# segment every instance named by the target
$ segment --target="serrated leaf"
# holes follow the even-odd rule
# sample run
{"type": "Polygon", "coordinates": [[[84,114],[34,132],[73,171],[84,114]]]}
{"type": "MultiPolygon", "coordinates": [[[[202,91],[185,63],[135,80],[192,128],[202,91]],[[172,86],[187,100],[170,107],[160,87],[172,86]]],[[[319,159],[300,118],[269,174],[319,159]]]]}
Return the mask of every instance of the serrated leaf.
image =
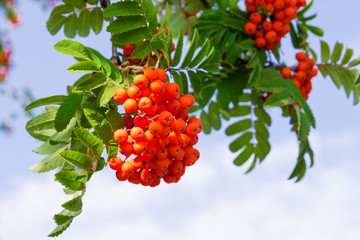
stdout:
{"type": "Polygon", "coordinates": [[[189,81],[190,79],[191,86],[193,89],[195,94],[198,95],[200,92],[202,88],[202,82],[198,75],[196,75],[198,74],[192,71],[188,71],[189,81]]]}
{"type": "Polygon", "coordinates": [[[343,48],[343,44],[337,42],[334,47],[334,49],[332,53],[331,60],[331,62],[335,64],[337,62],[338,62],[341,56],[343,48]]]}
{"type": "Polygon", "coordinates": [[[74,128],[74,132],[78,139],[79,140],[96,156],[101,156],[101,155],[103,151],[103,144],[101,140],[96,136],[88,131],[87,129],[83,128],[74,128]]]}
{"type": "Polygon", "coordinates": [[[100,70],[98,65],[99,64],[94,61],[83,61],[76,63],[70,66],[67,70],[69,72],[75,73],[88,72],[99,72],[100,70]]]}
{"type": "Polygon", "coordinates": [[[120,113],[116,110],[108,110],[106,113],[106,118],[109,122],[112,128],[113,132],[117,131],[116,130],[124,127],[124,119],[120,113]]]}
{"type": "Polygon", "coordinates": [[[249,119],[243,119],[245,120],[241,120],[229,126],[225,131],[226,135],[230,136],[238,133],[241,132],[245,131],[251,128],[251,120],[249,119]]]}
{"type": "Polygon", "coordinates": [[[65,4],[66,5],[61,5],[57,6],[52,10],[51,15],[51,16],[56,15],[58,15],[70,13],[74,11],[74,7],[73,7],[69,5],[65,4]]]}
{"type": "Polygon", "coordinates": [[[170,18],[171,13],[170,13],[171,11],[170,6],[168,2],[166,2],[165,11],[165,15],[163,21],[161,25],[161,29],[166,29],[168,25],[170,18]]]}
{"type": "Polygon", "coordinates": [[[64,3],[75,7],[81,9],[86,7],[86,2],[83,0],[63,0],[64,3]]]}
{"type": "Polygon", "coordinates": [[[241,117],[249,115],[251,112],[251,107],[249,106],[244,105],[242,106],[236,106],[231,109],[230,108],[230,113],[232,117],[241,117]]]}
{"type": "Polygon", "coordinates": [[[97,34],[101,32],[103,24],[104,19],[103,17],[101,8],[97,7],[93,9],[90,14],[90,23],[91,27],[93,30],[95,34],[97,34]]]}
{"type": "Polygon", "coordinates": [[[83,190],[84,186],[84,184],[83,182],[85,181],[87,177],[84,175],[80,173],[72,171],[61,171],[55,174],[55,180],[59,182],[65,187],[71,190],[78,191],[83,190]]]}
{"type": "Polygon", "coordinates": [[[54,45],[54,48],[58,51],[68,55],[74,56],[76,58],[87,60],[93,60],[90,52],[85,46],[78,42],[71,40],[62,40],[54,45]]]}
{"type": "Polygon", "coordinates": [[[54,35],[59,32],[61,28],[65,23],[67,18],[61,15],[51,15],[46,24],[47,29],[51,35],[54,35]]]}
{"type": "Polygon", "coordinates": [[[55,110],[48,111],[34,118],[27,122],[25,128],[31,136],[39,140],[44,141],[48,140],[56,131],[52,128],[54,128],[54,122],[57,110],[58,109],[53,109],[55,110]]]}
{"type": "Polygon", "coordinates": [[[326,42],[322,41],[321,42],[321,60],[323,63],[327,63],[330,58],[330,49],[329,45],[326,42]]]}
{"type": "Polygon", "coordinates": [[[265,109],[258,107],[254,109],[255,116],[260,120],[269,126],[271,126],[271,118],[269,114],[265,111],[265,109]]]}
{"type": "Polygon", "coordinates": [[[203,130],[205,134],[209,134],[211,131],[211,124],[208,114],[207,115],[205,111],[202,111],[200,117],[203,127],[203,130]]]}
{"type": "Polygon", "coordinates": [[[148,39],[151,37],[147,28],[148,27],[142,27],[127,32],[118,34],[114,34],[111,39],[114,44],[118,46],[121,46],[134,43],[143,41],[144,39],[148,39]]]}
{"type": "Polygon", "coordinates": [[[86,37],[89,35],[90,31],[90,14],[88,10],[89,9],[83,9],[82,11],[81,9],[79,16],[77,24],[78,35],[82,37],[86,37]]]}
{"type": "Polygon", "coordinates": [[[75,115],[77,109],[79,108],[81,103],[84,97],[78,94],[70,94],[62,103],[56,114],[55,121],[55,128],[57,132],[60,132],[66,128],[70,121],[75,115]]]}
{"type": "Polygon", "coordinates": [[[77,26],[77,17],[76,13],[74,13],[68,16],[66,21],[64,25],[64,33],[66,37],[70,38],[74,38],[76,36],[77,26]]]}
{"type": "Polygon", "coordinates": [[[151,22],[156,16],[156,10],[155,8],[152,0],[142,0],[141,3],[142,9],[144,13],[145,19],[146,17],[147,22],[151,22]]]}
{"type": "Polygon", "coordinates": [[[92,163],[92,158],[82,153],[76,151],[68,150],[66,151],[64,151],[59,154],[65,161],[72,165],[76,167],[88,171],[92,163]]]}
{"type": "Polygon", "coordinates": [[[239,48],[245,50],[249,50],[254,49],[255,42],[253,41],[255,40],[249,39],[245,40],[244,40],[240,42],[237,44],[239,48]]]}
{"type": "Polygon", "coordinates": [[[220,113],[218,109],[218,106],[213,102],[211,102],[209,106],[209,113],[208,113],[211,125],[212,125],[215,130],[219,130],[221,128],[221,124],[220,113]]]}
{"type": "Polygon", "coordinates": [[[25,107],[25,111],[29,111],[30,110],[41,106],[50,105],[60,105],[67,96],[63,95],[56,95],[48,97],[38,99],[35,101],[31,103],[25,107]]]}
{"type": "Polygon", "coordinates": [[[146,21],[145,17],[141,16],[123,16],[125,17],[120,17],[118,18],[114,21],[109,24],[106,30],[109,32],[114,33],[122,33],[142,27],[146,26],[146,21]]]}
{"type": "Polygon", "coordinates": [[[88,49],[91,53],[94,58],[94,55],[99,59],[101,67],[102,67],[103,71],[106,76],[110,76],[111,74],[111,65],[113,65],[112,63],[97,51],[91,48],[88,48],[88,49]]]}
{"type": "Polygon", "coordinates": [[[199,41],[199,34],[197,30],[195,30],[191,41],[190,44],[187,54],[186,54],[181,66],[181,68],[185,68],[186,67],[190,64],[195,52],[198,47],[199,41]]]}
{"type": "Polygon", "coordinates": [[[79,92],[84,92],[91,91],[91,90],[104,85],[106,84],[108,80],[106,76],[103,74],[99,72],[94,74],[86,75],[74,84],[74,90],[72,91],[79,92]]]}
{"type": "Polygon", "coordinates": [[[281,92],[272,94],[271,94],[269,98],[267,98],[264,104],[264,107],[279,107],[287,105],[294,102],[293,101],[293,100],[290,93],[286,91],[281,92]]]}
{"type": "Polygon", "coordinates": [[[47,172],[51,170],[53,170],[60,166],[61,166],[64,161],[62,158],[60,158],[58,154],[63,151],[69,146],[67,145],[65,145],[57,150],[53,153],[48,156],[34,165],[29,169],[30,171],[40,173],[47,172]]]}
{"type": "Polygon", "coordinates": [[[305,114],[304,114],[300,112],[300,124],[298,136],[300,140],[306,139],[308,136],[310,132],[310,124],[308,119],[305,114]]]}
{"type": "Polygon", "coordinates": [[[262,72],[262,69],[260,65],[257,65],[251,72],[249,77],[249,81],[247,87],[250,88],[251,88],[260,80],[262,72]]]}
{"type": "Polygon", "coordinates": [[[348,66],[350,69],[350,67],[354,67],[360,64],[360,57],[359,57],[355,59],[350,62],[348,66]]]}
{"type": "Polygon", "coordinates": [[[253,145],[249,144],[244,148],[244,149],[234,160],[234,164],[238,166],[242,166],[251,156],[254,152],[254,148],[253,145]]]}
{"type": "Polygon", "coordinates": [[[177,66],[180,62],[182,54],[183,46],[184,35],[181,29],[178,31],[180,31],[179,35],[179,39],[178,39],[176,48],[175,53],[171,66],[177,66]]]}
{"type": "Polygon", "coordinates": [[[115,85],[114,83],[110,83],[105,86],[104,86],[99,94],[98,101],[100,107],[108,103],[113,97],[116,89],[119,88],[119,85],[115,85]]]}
{"type": "Polygon", "coordinates": [[[73,117],[70,121],[66,128],[60,132],[56,132],[52,137],[51,135],[50,141],[53,142],[65,143],[69,143],[70,139],[72,135],[72,130],[75,126],[77,122],[77,118],[75,117],[73,117]]]}
{"type": "Polygon", "coordinates": [[[150,41],[145,41],[139,45],[134,51],[131,56],[132,59],[140,59],[148,55],[148,54],[152,52],[152,49],[150,41]]]}
{"type": "Polygon", "coordinates": [[[346,64],[350,61],[352,57],[354,52],[353,49],[346,49],[346,51],[343,58],[341,62],[341,65],[345,65],[346,64]]]}
{"type": "Polygon", "coordinates": [[[210,41],[207,39],[202,46],[200,51],[199,52],[192,61],[189,66],[191,68],[196,67],[204,58],[209,52],[210,48],[210,41]]]}
{"type": "Polygon", "coordinates": [[[184,72],[180,72],[180,74],[182,82],[183,90],[182,88],[183,94],[188,94],[189,87],[188,84],[188,80],[186,74],[184,72]]]}
{"type": "Polygon", "coordinates": [[[103,13],[103,17],[107,17],[126,16],[139,15],[142,13],[139,3],[135,2],[126,1],[122,2],[119,2],[113,3],[106,8],[103,13]]]}
{"type": "Polygon", "coordinates": [[[229,145],[229,147],[230,151],[234,153],[240,150],[245,146],[249,144],[252,138],[252,134],[251,132],[247,132],[245,133],[239,137],[229,145]]]}
{"type": "Polygon", "coordinates": [[[78,196],[63,204],[62,207],[63,207],[68,210],[74,212],[82,211],[81,210],[83,205],[82,201],[82,197],[80,196],[78,196]]]}
{"type": "Polygon", "coordinates": [[[324,35],[324,31],[320,28],[314,26],[306,25],[305,25],[308,30],[314,34],[321,37],[324,35]]]}
{"type": "Polygon", "coordinates": [[[45,142],[39,147],[37,148],[32,151],[40,155],[48,155],[52,154],[64,146],[64,144],[62,143],[55,143],[50,141],[50,139],[45,142]]]}

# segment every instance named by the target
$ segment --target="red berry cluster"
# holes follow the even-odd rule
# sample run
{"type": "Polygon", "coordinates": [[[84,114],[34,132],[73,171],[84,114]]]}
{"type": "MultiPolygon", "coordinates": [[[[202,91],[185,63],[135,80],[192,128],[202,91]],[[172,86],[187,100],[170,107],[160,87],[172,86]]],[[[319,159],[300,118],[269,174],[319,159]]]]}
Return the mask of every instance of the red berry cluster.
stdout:
{"type": "MultiPolygon", "coordinates": [[[[1,42],[0,44],[0,82],[6,81],[4,80],[6,79],[10,66],[10,59],[12,52],[11,50],[7,50],[1,47],[1,42]]],[[[9,45],[8,43],[7,45],[9,45]]],[[[7,48],[9,48],[8,46],[7,48]]]]}
{"type": "Polygon", "coordinates": [[[296,54],[296,58],[298,61],[298,66],[294,69],[293,70],[289,68],[283,68],[281,71],[282,76],[287,79],[292,79],[295,84],[296,84],[304,98],[307,100],[310,93],[312,89],[312,85],[311,80],[314,77],[318,74],[318,69],[314,67],[314,61],[312,58],[308,57],[306,53],[304,52],[300,52],[296,54]]]}
{"type": "Polygon", "coordinates": [[[245,32],[249,35],[253,36],[255,40],[255,45],[260,48],[264,48],[267,50],[272,50],[274,46],[280,44],[283,36],[290,32],[290,28],[289,24],[292,20],[297,18],[297,13],[300,7],[306,6],[306,0],[246,0],[246,5],[247,11],[251,13],[249,18],[250,22],[246,23],[244,27],[245,32]]]}
{"type": "MultiPolygon", "coordinates": [[[[145,63],[147,62],[147,58],[142,61],[142,59],[131,59],[130,57],[136,48],[134,45],[130,44],[123,47],[123,56],[127,58],[129,63],[132,65],[145,65],[145,63]]],[[[150,56],[151,59],[156,63],[158,60],[158,58],[155,53],[151,53],[150,56]]],[[[162,55],[162,61],[164,57],[164,56],[161,51],[162,50],[158,49],[157,52],[162,55]]],[[[172,44],[172,52],[175,51],[175,45],[173,41],[172,44]]],[[[166,29],[165,32],[166,35],[168,35],[168,29],[166,29]]],[[[159,28],[157,32],[158,34],[159,30],[159,28]]],[[[148,41],[147,39],[146,41],[148,41]]]]}
{"type": "Polygon", "coordinates": [[[186,110],[190,108],[195,102],[195,98],[189,94],[181,96],[179,84],[167,82],[167,75],[165,70],[152,67],[145,68],[144,74],[139,74],[134,77],[134,85],[129,87],[128,89],[118,88],[114,94],[114,99],[118,102],[123,103],[124,110],[126,111],[124,128],[114,131],[114,139],[119,145],[119,152],[127,158],[123,160],[117,156],[110,159],[109,164],[112,169],[116,170],[116,176],[119,181],[128,181],[134,184],[139,184],[154,187],[160,184],[161,178],[167,183],[178,182],[184,174],[186,167],[191,166],[199,159],[199,151],[193,147],[198,141],[198,135],[202,130],[202,125],[200,120],[196,117],[190,118],[186,110]],[[136,113],[133,119],[129,113],[136,113]]]}

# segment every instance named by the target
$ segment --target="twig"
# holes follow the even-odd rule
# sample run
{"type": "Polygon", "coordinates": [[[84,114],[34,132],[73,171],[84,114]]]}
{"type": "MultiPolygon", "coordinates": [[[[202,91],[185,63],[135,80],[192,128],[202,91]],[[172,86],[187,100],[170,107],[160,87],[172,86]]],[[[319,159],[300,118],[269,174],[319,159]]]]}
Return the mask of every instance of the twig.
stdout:
{"type": "MultiPolygon", "coordinates": [[[[118,52],[117,53],[117,48],[113,43],[112,45],[112,56],[110,60],[115,66],[121,65],[121,63],[118,52]]],[[[104,9],[110,5],[110,0],[100,0],[101,5],[103,9],[104,9]]],[[[109,17],[109,19],[110,23],[114,21],[114,19],[113,17],[109,17]]],[[[111,35],[113,36],[114,34],[112,33],[111,35]]]]}

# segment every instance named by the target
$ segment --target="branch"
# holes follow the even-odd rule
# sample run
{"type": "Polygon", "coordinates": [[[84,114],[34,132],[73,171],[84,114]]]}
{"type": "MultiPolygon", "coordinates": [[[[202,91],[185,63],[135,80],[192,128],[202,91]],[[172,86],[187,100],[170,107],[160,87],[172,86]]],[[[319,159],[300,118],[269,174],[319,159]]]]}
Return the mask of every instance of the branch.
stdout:
{"type": "MultiPolygon", "coordinates": [[[[118,52],[117,53],[117,48],[113,43],[112,45],[112,56],[110,60],[115,66],[121,65],[121,63],[118,52]]],[[[110,1],[111,0],[100,0],[101,5],[103,9],[104,9],[111,4],[110,1]]],[[[110,23],[114,21],[114,19],[113,17],[109,17],[109,19],[110,23]]],[[[112,33],[111,35],[113,36],[114,34],[112,33]]]]}

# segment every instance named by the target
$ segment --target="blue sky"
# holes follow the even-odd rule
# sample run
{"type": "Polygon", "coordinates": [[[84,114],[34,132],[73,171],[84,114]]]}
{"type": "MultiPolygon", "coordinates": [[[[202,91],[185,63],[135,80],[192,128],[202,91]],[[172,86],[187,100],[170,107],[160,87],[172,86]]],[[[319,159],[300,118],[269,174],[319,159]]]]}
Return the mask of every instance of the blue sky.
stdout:
{"type": "MultiPolygon", "coordinates": [[[[113,171],[106,169],[93,177],[84,200],[84,211],[59,239],[111,239],[115,238],[140,239],[281,239],[360,239],[359,176],[360,163],[359,159],[360,151],[358,146],[360,131],[359,121],[360,117],[359,106],[352,106],[352,100],[347,100],[343,89],[338,90],[332,82],[319,76],[313,80],[313,90],[310,96],[309,103],[317,119],[317,128],[312,131],[310,139],[315,152],[315,166],[307,172],[305,179],[301,183],[295,184],[286,180],[294,166],[297,154],[296,138],[289,130],[288,119],[283,119],[277,109],[272,109],[273,124],[271,128],[272,151],[268,158],[249,175],[243,175],[246,168],[237,168],[231,163],[234,156],[228,149],[231,138],[225,137],[223,129],[208,136],[201,135],[199,146],[202,158],[196,165],[188,169],[186,175],[178,184],[166,185],[151,189],[118,182],[113,171]]],[[[0,173],[0,240],[44,239],[55,225],[51,219],[53,214],[61,211],[60,205],[70,198],[63,194],[61,185],[53,181],[53,174],[33,174],[27,169],[42,158],[31,151],[39,146],[39,142],[31,138],[23,128],[28,118],[20,117],[15,123],[15,132],[10,136],[0,135],[1,164],[0,173]]],[[[25,22],[11,33],[14,51],[14,66],[7,83],[15,88],[30,87],[36,98],[65,93],[67,85],[73,83],[80,75],[65,72],[66,67],[73,63],[73,59],[54,51],[53,45],[64,38],[63,34],[52,36],[46,31],[45,24],[48,15],[36,2],[19,0],[19,10],[25,22]]],[[[322,1],[316,0],[312,11],[319,14],[312,24],[322,26],[326,33],[324,37],[332,47],[337,40],[354,49],[355,55],[360,56],[360,33],[356,31],[358,24],[357,16],[360,2],[352,0],[336,1],[322,1]]],[[[110,55],[109,35],[104,32],[97,36],[76,39],[106,55],[110,55]]],[[[15,111],[21,113],[21,107],[11,99],[0,96],[1,117],[15,111]]],[[[290,63],[294,63],[294,51],[290,49],[289,44],[285,44],[284,50],[290,63]]],[[[311,36],[311,45],[318,50],[320,45],[318,38],[311,36]]]]}

